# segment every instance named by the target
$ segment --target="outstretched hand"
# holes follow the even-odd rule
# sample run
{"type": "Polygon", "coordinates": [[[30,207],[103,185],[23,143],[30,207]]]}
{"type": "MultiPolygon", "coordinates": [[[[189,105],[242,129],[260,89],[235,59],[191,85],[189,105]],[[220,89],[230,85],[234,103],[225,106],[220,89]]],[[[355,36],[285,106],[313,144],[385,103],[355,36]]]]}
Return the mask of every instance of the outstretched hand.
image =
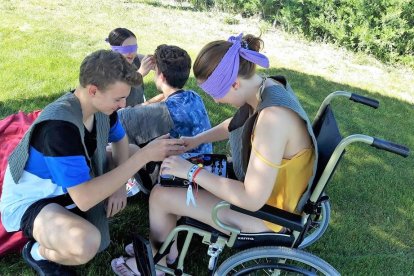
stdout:
{"type": "Polygon", "coordinates": [[[185,148],[185,151],[188,151],[193,149],[200,145],[200,143],[196,137],[197,136],[189,137],[181,136],[183,137],[179,137],[183,140],[185,148]]]}
{"type": "Polygon", "coordinates": [[[149,155],[151,161],[163,161],[167,157],[173,155],[177,155],[181,154],[185,152],[184,141],[181,139],[169,139],[170,135],[166,134],[159,137],[155,139],[145,146],[143,149],[147,151],[149,155]]]}

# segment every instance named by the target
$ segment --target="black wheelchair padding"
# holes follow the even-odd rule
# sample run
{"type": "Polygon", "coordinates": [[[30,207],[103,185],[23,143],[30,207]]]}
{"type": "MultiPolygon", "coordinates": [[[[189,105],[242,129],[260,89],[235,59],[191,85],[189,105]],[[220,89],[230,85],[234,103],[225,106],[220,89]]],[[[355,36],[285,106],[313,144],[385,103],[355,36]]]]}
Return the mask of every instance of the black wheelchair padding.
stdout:
{"type": "Polygon", "coordinates": [[[133,244],[134,252],[136,257],[136,261],[138,270],[141,274],[141,275],[156,276],[154,259],[153,258],[150,242],[139,235],[134,235],[133,238],[133,244]]]}
{"type": "MultiPolygon", "coordinates": [[[[205,169],[215,174],[220,176],[227,177],[228,175],[228,168],[227,159],[226,155],[220,154],[192,154],[192,157],[185,158],[192,163],[202,166],[204,170],[205,169]]],[[[168,187],[180,187],[187,188],[190,183],[188,180],[169,175],[160,175],[160,185],[168,187]]]]}
{"type": "MultiPolygon", "coordinates": [[[[335,149],[342,139],[336,120],[330,105],[327,105],[321,116],[318,120],[314,122],[313,126],[313,130],[317,141],[318,149],[318,160],[317,169],[314,180],[312,184],[312,190],[314,189],[320,178],[325,168],[335,149]]],[[[343,154],[342,154],[334,168],[331,173],[331,177],[335,170],[341,159],[343,154]]],[[[330,179],[329,176],[328,183],[330,179]]]]}
{"type": "MultiPolygon", "coordinates": [[[[235,242],[232,248],[239,249],[246,249],[261,246],[290,246],[294,243],[294,238],[291,232],[281,233],[270,232],[252,233],[247,233],[241,232],[237,237],[235,242]]],[[[194,227],[209,232],[214,233],[212,234],[228,238],[229,236],[214,228],[209,225],[188,217],[182,217],[177,224],[182,225],[186,225],[194,227]]]]}

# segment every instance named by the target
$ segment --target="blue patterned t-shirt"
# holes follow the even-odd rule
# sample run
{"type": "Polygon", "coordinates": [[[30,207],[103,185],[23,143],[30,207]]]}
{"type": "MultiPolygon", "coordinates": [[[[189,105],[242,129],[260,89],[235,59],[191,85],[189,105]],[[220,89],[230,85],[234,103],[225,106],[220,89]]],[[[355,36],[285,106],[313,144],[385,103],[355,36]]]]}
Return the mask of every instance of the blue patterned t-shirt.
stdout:
{"type": "MultiPolygon", "coordinates": [[[[211,128],[211,126],[207,112],[201,97],[193,91],[189,90],[178,90],[169,96],[166,101],[165,101],[171,117],[174,123],[174,125],[170,132],[171,137],[178,138],[181,136],[185,136],[192,137],[211,128]]],[[[200,144],[197,148],[188,151],[190,152],[199,153],[212,153],[212,143],[200,144]]]]}

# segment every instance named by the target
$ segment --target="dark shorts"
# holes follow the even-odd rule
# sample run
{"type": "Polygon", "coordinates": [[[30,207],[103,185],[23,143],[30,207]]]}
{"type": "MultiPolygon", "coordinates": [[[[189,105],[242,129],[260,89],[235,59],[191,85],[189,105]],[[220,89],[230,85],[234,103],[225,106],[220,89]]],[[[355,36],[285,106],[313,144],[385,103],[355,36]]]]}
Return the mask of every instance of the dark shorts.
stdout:
{"type": "Polygon", "coordinates": [[[35,219],[43,208],[51,203],[55,203],[64,207],[69,211],[84,218],[85,218],[85,213],[83,212],[77,207],[70,209],[66,208],[67,206],[74,205],[73,201],[68,194],[63,195],[51,198],[45,198],[33,203],[26,211],[23,216],[20,224],[20,228],[23,232],[24,236],[30,239],[34,239],[33,234],[33,228],[35,219]]]}

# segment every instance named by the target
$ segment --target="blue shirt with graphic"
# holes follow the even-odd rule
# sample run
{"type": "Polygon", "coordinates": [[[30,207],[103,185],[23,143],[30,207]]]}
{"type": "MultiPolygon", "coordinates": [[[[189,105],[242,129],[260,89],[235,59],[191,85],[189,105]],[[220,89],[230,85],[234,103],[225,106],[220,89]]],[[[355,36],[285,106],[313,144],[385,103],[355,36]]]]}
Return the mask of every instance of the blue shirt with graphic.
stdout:
{"type": "MultiPolygon", "coordinates": [[[[170,132],[171,137],[178,138],[181,136],[185,136],[192,137],[211,128],[211,126],[207,112],[201,97],[193,91],[189,90],[179,90],[167,97],[166,104],[174,124],[174,126],[170,132]]],[[[200,145],[196,148],[189,151],[189,152],[200,153],[212,153],[212,143],[206,143],[200,145]]]]}

